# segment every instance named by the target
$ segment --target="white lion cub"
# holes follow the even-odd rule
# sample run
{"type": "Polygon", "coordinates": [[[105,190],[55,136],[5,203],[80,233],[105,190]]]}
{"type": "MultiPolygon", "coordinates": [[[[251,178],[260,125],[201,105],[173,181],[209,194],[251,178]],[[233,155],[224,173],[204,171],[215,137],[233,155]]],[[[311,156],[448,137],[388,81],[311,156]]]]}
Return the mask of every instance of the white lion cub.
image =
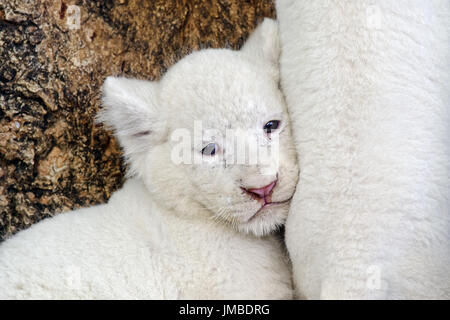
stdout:
{"type": "Polygon", "coordinates": [[[298,177],[298,168],[283,97],[278,88],[278,57],[279,51],[276,22],[266,19],[251,36],[241,51],[210,49],[190,54],[171,67],[159,82],[108,77],[103,87],[103,108],[100,117],[103,122],[113,128],[128,160],[133,177],[105,204],[61,214],[37,224],[0,244],[0,298],[89,299],[131,298],[162,299],[277,299],[293,298],[289,265],[281,241],[271,233],[284,223],[298,177]],[[250,153],[245,153],[244,163],[230,160],[239,158],[238,146],[233,158],[232,144],[227,144],[229,132],[246,132],[236,136],[245,142],[245,151],[255,145],[265,161],[248,162],[250,153]]]}

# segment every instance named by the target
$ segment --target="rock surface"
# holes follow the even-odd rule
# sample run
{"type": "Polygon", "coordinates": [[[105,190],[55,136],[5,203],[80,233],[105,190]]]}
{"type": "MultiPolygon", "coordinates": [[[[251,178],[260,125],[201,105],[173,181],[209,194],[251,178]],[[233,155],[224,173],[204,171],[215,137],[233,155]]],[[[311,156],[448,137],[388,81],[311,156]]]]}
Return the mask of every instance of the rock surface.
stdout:
{"type": "Polygon", "coordinates": [[[131,0],[104,1],[72,0],[0,0],[0,240],[44,218],[63,211],[105,202],[114,191],[121,186],[126,169],[122,161],[120,148],[110,134],[93,121],[99,106],[99,88],[107,75],[123,75],[153,80],[159,78],[169,66],[190,51],[208,47],[239,47],[251,31],[263,17],[275,17],[273,1],[253,0],[172,0],[145,1],[131,0]]]}

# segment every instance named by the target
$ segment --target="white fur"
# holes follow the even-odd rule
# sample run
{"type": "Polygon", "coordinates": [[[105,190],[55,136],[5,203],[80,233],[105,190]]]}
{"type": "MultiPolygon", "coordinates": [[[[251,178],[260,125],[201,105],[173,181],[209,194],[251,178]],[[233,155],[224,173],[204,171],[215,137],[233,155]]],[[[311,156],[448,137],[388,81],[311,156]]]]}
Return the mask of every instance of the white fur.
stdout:
{"type": "MultiPolygon", "coordinates": [[[[173,66],[159,83],[121,78],[108,78],[103,87],[103,109],[99,118],[113,128],[123,148],[134,176],[106,204],[62,214],[37,224],[6,241],[0,247],[0,298],[88,298],[255,299],[280,299],[293,297],[289,264],[278,236],[269,234],[283,224],[288,211],[288,203],[266,208],[252,218],[262,205],[240,189],[267,186],[278,174],[278,180],[271,201],[289,200],[294,192],[298,176],[296,156],[292,141],[284,103],[278,87],[277,57],[278,51],[277,26],[273,20],[266,20],[250,38],[242,51],[220,50],[204,50],[189,55],[173,66]],[[280,130],[280,161],[277,170],[269,173],[256,165],[224,165],[224,150],[204,162],[191,164],[175,164],[170,157],[175,144],[170,134],[181,127],[192,133],[195,120],[201,120],[205,128],[214,128],[223,133],[226,128],[257,128],[255,134],[265,139],[265,147],[271,143],[264,133],[263,125],[275,116],[283,121],[280,130]]],[[[200,155],[203,144],[193,146],[192,152],[200,155]]]]}
{"type": "Polygon", "coordinates": [[[450,298],[450,72],[450,0],[357,0],[278,0],[277,5],[282,53],[280,59],[282,88],[285,94],[293,126],[294,139],[298,149],[300,168],[300,179],[286,226],[286,239],[293,265],[297,295],[306,298],[387,298],[392,299],[415,298],[450,298]]]}

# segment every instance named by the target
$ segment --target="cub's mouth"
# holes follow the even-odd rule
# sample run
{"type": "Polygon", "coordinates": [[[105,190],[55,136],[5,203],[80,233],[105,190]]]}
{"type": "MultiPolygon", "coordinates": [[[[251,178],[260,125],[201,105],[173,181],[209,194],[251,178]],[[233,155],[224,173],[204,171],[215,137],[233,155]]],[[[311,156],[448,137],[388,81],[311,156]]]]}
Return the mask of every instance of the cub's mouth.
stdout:
{"type": "Polygon", "coordinates": [[[287,199],[282,201],[272,202],[266,202],[262,204],[262,205],[253,216],[252,216],[246,221],[248,222],[252,221],[255,218],[265,209],[269,207],[271,207],[284,204],[289,202],[292,198],[293,197],[291,197],[287,199]]]}
{"type": "Polygon", "coordinates": [[[251,198],[257,200],[262,206],[246,221],[249,222],[256,218],[263,211],[268,208],[287,203],[291,200],[292,196],[285,200],[279,201],[272,201],[272,194],[278,181],[278,178],[270,184],[262,188],[256,189],[246,189],[241,187],[244,193],[248,194],[251,198]]]}

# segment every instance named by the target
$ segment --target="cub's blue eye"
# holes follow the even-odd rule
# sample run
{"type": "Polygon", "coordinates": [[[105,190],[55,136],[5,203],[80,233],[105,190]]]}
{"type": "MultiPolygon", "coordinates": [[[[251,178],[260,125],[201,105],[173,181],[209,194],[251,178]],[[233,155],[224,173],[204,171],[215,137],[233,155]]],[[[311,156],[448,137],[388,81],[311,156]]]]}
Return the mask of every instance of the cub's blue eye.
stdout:
{"type": "Polygon", "coordinates": [[[207,145],[207,146],[202,149],[202,153],[203,155],[214,156],[218,150],[218,145],[214,143],[211,143],[207,145]]]}
{"type": "Polygon", "coordinates": [[[273,131],[277,129],[278,129],[279,125],[280,125],[280,121],[278,120],[271,120],[265,124],[263,129],[265,130],[267,134],[269,134],[273,131]]]}

